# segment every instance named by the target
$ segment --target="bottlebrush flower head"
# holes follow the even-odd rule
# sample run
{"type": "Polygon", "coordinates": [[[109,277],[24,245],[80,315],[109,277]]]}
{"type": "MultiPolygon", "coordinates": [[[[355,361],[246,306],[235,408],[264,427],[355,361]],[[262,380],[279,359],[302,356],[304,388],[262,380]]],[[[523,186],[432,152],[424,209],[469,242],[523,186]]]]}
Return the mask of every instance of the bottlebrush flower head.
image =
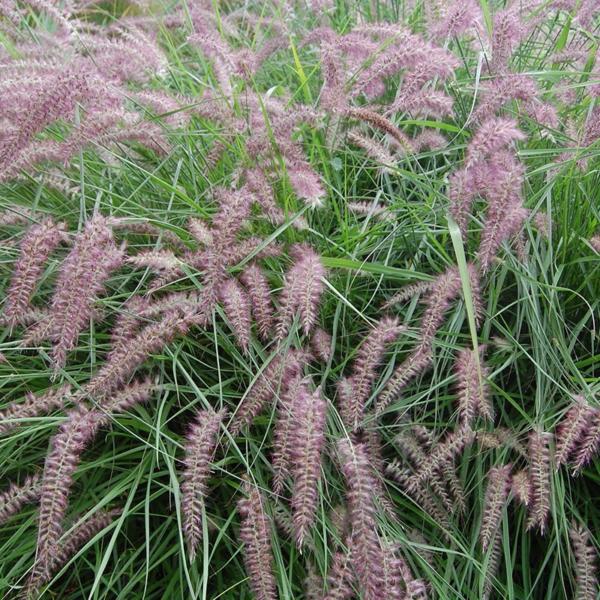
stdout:
{"type": "Polygon", "coordinates": [[[481,32],[483,31],[483,17],[481,13],[481,8],[475,0],[466,0],[460,3],[448,2],[442,9],[439,20],[432,27],[431,31],[433,36],[437,38],[449,38],[458,37],[471,30],[481,32]]]}
{"type": "MultiPolygon", "coordinates": [[[[426,344],[433,340],[435,334],[443,322],[446,313],[462,289],[462,283],[458,269],[455,267],[450,267],[438,276],[431,287],[431,292],[428,296],[426,302],[426,308],[421,323],[420,332],[421,344],[426,344]]],[[[470,266],[469,273],[472,281],[477,270],[470,266]]]]}
{"type": "Polygon", "coordinates": [[[359,433],[352,433],[350,437],[353,443],[363,443],[367,454],[367,458],[371,468],[371,476],[373,491],[377,507],[382,509],[390,520],[396,521],[397,519],[395,507],[388,494],[384,481],[384,475],[385,469],[383,457],[383,443],[379,430],[374,428],[365,429],[359,433]]]}
{"type": "Polygon", "coordinates": [[[149,400],[153,393],[157,392],[158,386],[150,377],[144,379],[136,380],[121,388],[111,395],[102,399],[97,405],[97,409],[109,416],[118,413],[124,412],[139,404],[143,404],[149,400]]]}
{"type": "Polygon", "coordinates": [[[533,101],[538,96],[538,89],[534,79],[528,75],[507,73],[494,77],[489,81],[484,82],[479,104],[474,113],[474,119],[477,121],[483,121],[488,117],[496,113],[507,103],[512,100],[519,100],[526,103],[533,101]]]}
{"type": "Polygon", "coordinates": [[[457,381],[460,420],[465,424],[472,424],[475,418],[479,415],[493,422],[494,413],[490,398],[490,391],[487,382],[488,370],[483,363],[483,357],[484,347],[480,347],[478,350],[466,349],[459,351],[455,365],[455,370],[457,381]]]}
{"type": "Polygon", "coordinates": [[[250,263],[244,270],[240,276],[241,281],[245,287],[250,299],[252,310],[252,315],[256,323],[258,334],[262,340],[267,341],[270,337],[272,333],[274,319],[273,314],[273,307],[271,299],[269,283],[264,273],[256,263],[250,263]]]}
{"type": "Polygon", "coordinates": [[[387,542],[383,546],[383,550],[384,562],[383,566],[384,576],[384,587],[390,599],[406,600],[422,598],[423,599],[427,598],[426,588],[424,582],[414,578],[407,564],[401,555],[399,544],[387,542]]]}
{"type": "Polygon", "coordinates": [[[282,340],[288,333],[294,317],[298,315],[304,334],[308,335],[316,322],[321,298],[324,288],[323,280],[326,275],[326,271],[317,253],[310,246],[302,245],[293,249],[294,263],[285,276],[283,290],[280,297],[280,303],[279,316],[276,328],[277,339],[282,340]]]}
{"type": "Polygon", "coordinates": [[[483,551],[486,552],[492,543],[494,538],[498,533],[503,510],[507,503],[511,482],[511,465],[495,466],[489,470],[487,478],[487,485],[484,502],[484,508],[480,532],[480,538],[483,551]]]}
{"type": "Polygon", "coordinates": [[[501,219],[495,220],[488,219],[482,233],[480,249],[478,253],[478,258],[481,269],[483,273],[489,270],[493,259],[497,252],[502,242],[508,239],[518,233],[529,214],[529,210],[521,206],[509,206],[501,219]]]}
{"type": "Polygon", "coordinates": [[[7,292],[3,315],[3,320],[12,327],[22,319],[27,310],[31,308],[30,303],[36,285],[42,273],[47,260],[52,252],[65,238],[65,223],[56,223],[51,219],[46,219],[39,224],[33,225],[26,233],[20,245],[20,255],[15,265],[9,288],[7,292]]]}
{"type": "Polygon", "coordinates": [[[37,501],[40,495],[41,487],[41,476],[38,474],[27,476],[21,485],[11,483],[6,491],[0,493],[0,525],[3,524],[15,514],[19,512],[24,505],[37,501]]]}
{"type": "MultiPolygon", "coordinates": [[[[458,480],[452,460],[442,461],[439,466],[432,471],[430,480],[418,484],[418,488],[410,485],[414,480],[410,477],[401,484],[416,498],[421,498],[428,495],[439,500],[445,510],[451,512],[464,510],[464,494],[462,490],[462,486],[458,480]]],[[[410,464],[412,472],[417,472],[430,460],[430,456],[434,442],[428,431],[420,427],[414,427],[409,431],[403,432],[395,437],[395,443],[401,451],[405,463],[410,464]]]]}
{"type": "MultiPolygon", "coordinates": [[[[451,267],[438,276],[435,281],[428,285],[430,292],[427,298],[425,311],[422,318],[420,329],[420,342],[406,360],[396,368],[378,399],[377,406],[377,413],[381,414],[390,403],[398,398],[402,390],[412,377],[420,373],[429,366],[432,360],[432,343],[437,331],[444,321],[445,314],[462,289],[462,283],[459,271],[456,267],[451,267]]],[[[477,314],[482,312],[480,308],[478,270],[472,265],[468,265],[473,299],[477,314]]]]}
{"type": "Polygon", "coordinates": [[[570,529],[569,534],[571,540],[576,569],[576,581],[575,600],[596,600],[599,589],[596,564],[597,560],[597,554],[591,541],[589,531],[582,526],[574,524],[570,529]]]}
{"type": "Polygon", "coordinates": [[[236,279],[230,278],[221,284],[219,291],[225,314],[229,322],[238,343],[243,352],[248,352],[251,334],[251,300],[249,295],[236,279]]]}
{"type": "Polygon", "coordinates": [[[273,449],[271,459],[274,474],[272,487],[275,494],[280,495],[283,491],[285,480],[291,474],[292,456],[293,431],[297,424],[297,413],[296,404],[306,395],[311,395],[308,387],[309,379],[297,374],[291,378],[278,398],[277,407],[277,418],[275,424],[273,438],[273,449]]]}
{"type": "Polygon", "coordinates": [[[550,443],[552,435],[537,429],[530,432],[529,437],[528,451],[530,460],[529,469],[529,474],[531,485],[531,504],[529,511],[528,528],[537,527],[543,535],[547,526],[547,521],[550,510],[551,479],[550,466],[550,443]]]}
{"type": "Polygon", "coordinates": [[[346,491],[349,509],[349,520],[351,524],[351,533],[349,539],[349,544],[352,566],[365,600],[378,600],[385,592],[381,588],[383,577],[382,569],[384,561],[383,552],[378,532],[376,513],[372,486],[371,467],[368,461],[366,449],[363,444],[354,444],[346,439],[340,439],[337,445],[342,470],[346,483],[346,491]]]}
{"type": "Polygon", "coordinates": [[[583,438],[576,449],[574,458],[573,459],[574,473],[578,473],[584,466],[590,462],[600,449],[600,409],[596,407],[591,413],[587,429],[583,438]]]}
{"type": "Polygon", "coordinates": [[[514,142],[524,140],[526,136],[518,128],[517,123],[512,119],[500,117],[493,117],[482,123],[469,143],[466,160],[467,166],[471,166],[497,152],[508,147],[514,142]]]}
{"type": "Polygon", "coordinates": [[[56,369],[61,368],[66,364],[67,353],[75,347],[78,336],[91,317],[94,303],[101,292],[105,289],[106,281],[113,270],[121,266],[124,256],[123,250],[116,246],[111,229],[108,225],[105,218],[97,213],[86,225],[83,231],[76,237],[72,250],[62,264],[50,308],[50,318],[46,326],[46,334],[53,342],[52,356],[56,369]]]}
{"type": "Polygon", "coordinates": [[[395,341],[403,330],[396,317],[383,317],[375,325],[365,338],[358,351],[354,361],[349,383],[351,388],[350,397],[341,404],[341,413],[347,427],[352,430],[356,429],[363,417],[366,402],[370,394],[372,387],[378,376],[377,369],[382,363],[385,351],[388,345],[395,341]]]}
{"type": "Polygon", "coordinates": [[[24,402],[12,403],[0,413],[0,433],[5,433],[18,426],[20,420],[25,420],[29,418],[52,412],[54,410],[63,408],[69,400],[71,396],[69,385],[64,385],[58,388],[49,390],[36,396],[32,393],[27,393],[24,402]]]}
{"type": "Polygon", "coordinates": [[[240,538],[244,546],[244,560],[249,578],[249,584],[257,600],[277,600],[277,587],[272,568],[273,562],[271,544],[271,525],[265,510],[265,498],[255,485],[246,481],[242,489],[245,497],[239,500],[237,505],[241,520],[240,527],[240,538]]]}
{"type": "Polygon", "coordinates": [[[490,69],[492,73],[505,73],[508,69],[510,57],[515,49],[521,42],[527,34],[529,29],[520,13],[521,8],[517,3],[502,10],[497,11],[494,16],[493,23],[493,32],[491,42],[491,54],[490,69]]]}
{"type": "Polygon", "coordinates": [[[368,108],[361,108],[351,108],[347,109],[345,115],[351,118],[362,121],[390,136],[406,154],[410,154],[414,151],[409,138],[388,119],[375,111],[368,108]]]}
{"type": "Polygon", "coordinates": [[[582,396],[576,396],[572,406],[558,425],[555,436],[556,445],[555,454],[555,463],[557,469],[568,461],[584,438],[587,431],[594,412],[594,408],[590,407],[582,396]]]}
{"type": "Polygon", "coordinates": [[[424,281],[426,282],[420,282],[406,286],[401,289],[382,305],[382,309],[386,310],[398,304],[405,302],[415,296],[421,295],[428,291],[433,286],[432,282],[424,281]]]}
{"type": "Polygon", "coordinates": [[[304,200],[311,208],[318,208],[323,206],[324,200],[326,193],[323,187],[321,178],[310,166],[307,161],[299,161],[289,162],[286,166],[287,174],[291,185],[295,193],[299,198],[304,200]]]}
{"type": "Polygon", "coordinates": [[[347,135],[349,142],[364,150],[367,156],[380,166],[383,172],[392,172],[397,161],[385,146],[380,142],[362,134],[357,130],[350,130],[347,135]]]}
{"type": "Polygon", "coordinates": [[[321,474],[321,457],[325,442],[325,429],[327,402],[319,388],[308,394],[306,388],[301,388],[294,402],[294,428],[291,435],[290,444],[292,471],[294,482],[291,502],[292,508],[295,540],[298,547],[302,547],[314,521],[318,502],[318,485],[321,474]]]}
{"type": "Polygon", "coordinates": [[[225,408],[217,412],[206,410],[198,412],[186,435],[183,480],[181,487],[182,494],[183,528],[187,543],[190,559],[193,561],[202,536],[202,513],[204,504],[208,491],[208,479],[216,450],[218,432],[226,413],[225,408]]]}
{"type": "Polygon", "coordinates": [[[323,329],[316,327],[310,340],[310,347],[316,359],[324,364],[328,363],[332,356],[332,348],[333,340],[331,335],[323,329]]]}
{"type": "Polygon", "coordinates": [[[82,407],[71,410],[58,432],[52,439],[51,449],[45,460],[44,470],[41,487],[36,560],[33,573],[42,574],[48,573],[53,561],[53,557],[63,530],[63,520],[67,510],[69,493],[75,471],[78,465],[83,451],[94,436],[102,420],[102,414],[82,407]]]}

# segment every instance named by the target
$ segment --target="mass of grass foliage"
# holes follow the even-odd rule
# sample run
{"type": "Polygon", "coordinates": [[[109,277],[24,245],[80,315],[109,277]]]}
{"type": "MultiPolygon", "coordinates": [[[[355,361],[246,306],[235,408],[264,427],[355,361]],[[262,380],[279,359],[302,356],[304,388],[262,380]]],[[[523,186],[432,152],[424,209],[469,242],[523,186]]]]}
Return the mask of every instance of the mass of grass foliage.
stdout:
{"type": "Polygon", "coordinates": [[[600,176],[600,61],[596,1],[311,0],[254,2],[195,0],[3,0],[0,5],[0,593],[3,598],[284,599],[598,599],[597,552],[600,545],[600,176]]]}

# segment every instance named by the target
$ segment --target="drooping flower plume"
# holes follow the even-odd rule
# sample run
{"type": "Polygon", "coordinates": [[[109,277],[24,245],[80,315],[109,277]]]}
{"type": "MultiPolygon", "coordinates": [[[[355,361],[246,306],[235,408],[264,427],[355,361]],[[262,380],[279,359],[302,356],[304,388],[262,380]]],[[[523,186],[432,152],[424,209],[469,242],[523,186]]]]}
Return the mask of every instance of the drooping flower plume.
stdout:
{"type": "Polygon", "coordinates": [[[265,498],[256,486],[246,481],[243,487],[244,497],[238,501],[238,512],[241,518],[240,533],[240,538],[244,546],[244,559],[251,586],[257,600],[277,600],[277,588],[272,567],[273,560],[271,545],[271,529],[270,522],[265,510],[265,498]]]}
{"type": "Polygon", "coordinates": [[[319,306],[324,287],[323,280],[326,274],[325,269],[315,251],[306,246],[298,246],[293,253],[295,261],[285,277],[283,290],[281,294],[278,320],[276,328],[277,339],[283,339],[289,332],[294,317],[298,317],[304,335],[308,335],[316,323],[319,306]]]}
{"type": "Polygon", "coordinates": [[[531,485],[531,504],[529,510],[528,528],[537,527],[542,534],[545,532],[550,508],[550,483],[551,479],[550,466],[551,459],[549,446],[552,434],[537,429],[530,432],[528,448],[530,461],[529,468],[529,474],[531,485]]]}
{"type": "Polygon", "coordinates": [[[25,315],[30,306],[30,302],[47,260],[52,252],[65,238],[65,223],[56,223],[51,219],[47,219],[38,224],[32,226],[26,233],[20,245],[20,255],[15,265],[3,312],[3,320],[12,326],[18,323],[25,315]]]}
{"type": "Polygon", "coordinates": [[[583,526],[573,525],[570,529],[569,534],[575,559],[576,573],[576,581],[575,600],[596,600],[599,588],[597,576],[597,554],[590,540],[590,533],[583,526]]]}
{"type": "Polygon", "coordinates": [[[294,428],[291,436],[290,447],[292,458],[292,471],[294,482],[291,502],[292,506],[295,539],[298,547],[302,547],[314,521],[318,502],[318,486],[321,475],[321,457],[325,443],[326,400],[320,388],[308,393],[305,388],[300,391],[294,403],[294,428]]]}
{"type": "Polygon", "coordinates": [[[181,487],[182,493],[182,505],[184,521],[183,528],[186,539],[191,560],[193,561],[202,535],[202,516],[203,508],[208,489],[207,481],[211,471],[211,464],[215,456],[217,435],[221,424],[225,416],[225,409],[216,412],[209,410],[200,411],[196,416],[195,421],[191,424],[187,435],[185,447],[186,456],[184,461],[185,467],[183,474],[184,480],[181,487]]]}

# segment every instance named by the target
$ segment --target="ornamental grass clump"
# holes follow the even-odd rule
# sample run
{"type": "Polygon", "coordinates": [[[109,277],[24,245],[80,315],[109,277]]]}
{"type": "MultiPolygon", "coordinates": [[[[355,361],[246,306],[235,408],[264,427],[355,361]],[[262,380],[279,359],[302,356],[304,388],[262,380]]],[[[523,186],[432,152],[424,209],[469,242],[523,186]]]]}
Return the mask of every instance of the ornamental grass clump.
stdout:
{"type": "Polygon", "coordinates": [[[8,598],[303,598],[319,600],[597,599],[600,415],[597,324],[600,304],[599,106],[598,3],[593,0],[533,2],[426,1],[194,2],[14,0],[0,3],[0,596],[8,598]]]}

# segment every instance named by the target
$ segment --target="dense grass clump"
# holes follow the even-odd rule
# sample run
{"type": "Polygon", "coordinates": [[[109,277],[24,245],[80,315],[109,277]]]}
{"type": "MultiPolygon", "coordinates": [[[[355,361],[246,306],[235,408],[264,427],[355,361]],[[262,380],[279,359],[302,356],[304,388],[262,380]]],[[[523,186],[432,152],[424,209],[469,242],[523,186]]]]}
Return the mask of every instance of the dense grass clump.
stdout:
{"type": "Polygon", "coordinates": [[[472,1],[273,2],[18,0],[0,4],[0,285],[4,295],[0,307],[0,595],[7,598],[219,598],[392,599],[597,599],[600,516],[600,398],[598,324],[600,302],[599,95],[598,17],[595,0],[510,2],[472,1]]]}

